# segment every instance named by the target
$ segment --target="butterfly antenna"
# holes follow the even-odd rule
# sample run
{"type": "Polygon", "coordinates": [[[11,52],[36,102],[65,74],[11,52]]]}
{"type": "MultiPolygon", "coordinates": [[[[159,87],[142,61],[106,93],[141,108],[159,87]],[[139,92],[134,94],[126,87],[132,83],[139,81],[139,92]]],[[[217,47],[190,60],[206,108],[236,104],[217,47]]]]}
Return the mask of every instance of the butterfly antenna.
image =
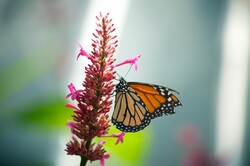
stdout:
{"type": "Polygon", "coordinates": [[[116,79],[115,80],[119,81],[119,80],[121,77],[117,72],[116,73],[119,78],[119,79],[114,78],[116,79]]]}
{"type": "Polygon", "coordinates": [[[131,64],[127,72],[124,77],[125,78],[128,74],[131,69],[133,64],[131,64]]]}
{"type": "Polygon", "coordinates": [[[179,95],[181,95],[181,93],[173,89],[169,88],[168,87],[169,90],[178,94],[179,95]]]}

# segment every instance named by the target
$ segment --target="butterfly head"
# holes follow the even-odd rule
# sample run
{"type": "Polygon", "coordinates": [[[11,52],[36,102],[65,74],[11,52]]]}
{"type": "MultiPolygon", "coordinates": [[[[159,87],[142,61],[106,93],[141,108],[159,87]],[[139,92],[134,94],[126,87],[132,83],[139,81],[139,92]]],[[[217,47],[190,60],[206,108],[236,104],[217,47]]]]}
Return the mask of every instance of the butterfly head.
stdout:
{"type": "Polygon", "coordinates": [[[114,91],[119,92],[121,92],[126,93],[128,89],[128,85],[124,78],[122,77],[121,77],[118,84],[116,86],[116,90],[114,91]]]}

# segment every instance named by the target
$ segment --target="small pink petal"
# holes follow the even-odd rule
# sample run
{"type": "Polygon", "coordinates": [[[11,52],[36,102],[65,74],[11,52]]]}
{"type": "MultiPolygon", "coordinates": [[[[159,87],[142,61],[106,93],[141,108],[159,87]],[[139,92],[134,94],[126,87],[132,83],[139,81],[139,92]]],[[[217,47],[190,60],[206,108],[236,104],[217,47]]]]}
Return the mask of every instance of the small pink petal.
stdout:
{"type": "Polygon", "coordinates": [[[113,137],[117,138],[117,140],[115,144],[117,145],[119,142],[123,143],[124,139],[123,138],[125,134],[125,132],[122,132],[118,134],[105,135],[101,137],[113,137]]]}
{"type": "Polygon", "coordinates": [[[107,142],[105,140],[101,140],[97,145],[97,146],[105,144],[107,142]]]}
{"type": "Polygon", "coordinates": [[[100,164],[101,166],[105,166],[105,159],[106,159],[110,158],[110,155],[106,153],[107,154],[104,154],[102,158],[100,160],[100,164]]]}
{"type": "Polygon", "coordinates": [[[73,95],[73,94],[76,90],[75,86],[71,83],[68,85],[68,88],[70,92],[70,93],[66,95],[66,99],[67,98],[73,95]]]}
{"type": "Polygon", "coordinates": [[[84,91],[82,90],[76,90],[75,86],[71,83],[71,84],[68,85],[68,89],[70,90],[70,93],[66,95],[66,98],[71,97],[72,100],[75,100],[78,94],[80,94],[80,93],[84,91]]]}
{"type": "Polygon", "coordinates": [[[93,106],[92,105],[88,105],[87,108],[87,110],[93,110],[93,106]]]}
{"type": "Polygon", "coordinates": [[[66,104],[65,106],[68,108],[72,108],[76,110],[78,110],[80,109],[75,106],[76,105],[70,104],[66,104]]]}
{"type": "Polygon", "coordinates": [[[135,57],[130,59],[128,59],[122,62],[115,65],[114,67],[116,67],[126,64],[130,64],[135,66],[135,70],[139,69],[138,68],[138,63],[137,65],[138,59],[142,56],[140,54],[135,57]]]}
{"type": "Polygon", "coordinates": [[[68,121],[66,125],[68,127],[71,129],[71,130],[72,135],[76,126],[77,126],[76,123],[72,122],[73,121],[68,121]]]}
{"type": "Polygon", "coordinates": [[[125,132],[121,132],[117,137],[118,138],[116,142],[116,146],[119,142],[123,143],[124,140],[123,137],[125,134],[125,132]]]}
{"type": "Polygon", "coordinates": [[[73,96],[73,95],[76,91],[75,87],[71,82],[68,86],[68,88],[70,92],[70,93],[66,95],[66,99],[67,98],[71,96],[73,96]]]}
{"type": "Polygon", "coordinates": [[[77,57],[77,61],[80,56],[85,56],[89,59],[91,59],[91,57],[83,48],[79,43],[80,51],[77,57]]]}
{"type": "Polygon", "coordinates": [[[72,92],[72,93],[76,91],[75,86],[74,87],[73,83],[70,83],[68,86],[68,90],[69,88],[70,92],[72,92]]]}

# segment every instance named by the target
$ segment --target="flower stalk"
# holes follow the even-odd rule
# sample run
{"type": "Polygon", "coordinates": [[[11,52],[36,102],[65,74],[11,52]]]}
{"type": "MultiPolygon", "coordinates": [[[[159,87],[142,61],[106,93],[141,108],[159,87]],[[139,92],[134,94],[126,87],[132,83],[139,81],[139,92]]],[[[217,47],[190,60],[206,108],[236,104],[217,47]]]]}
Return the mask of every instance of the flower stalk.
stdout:
{"type": "Polygon", "coordinates": [[[66,106],[74,109],[74,113],[72,116],[74,121],[67,124],[71,129],[72,135],[72,140],[67,145],[66,151],[70,155],[79,155],[81,158],[80,166],[86,165],[87,161],[91,161],[100,160],[103,165],[105,160],[109,156],[103,148],[104,141],[100,141],[96,146],[92,141],[95,137],[101,137],[107,134],[110,126],[109,123],[109,117],[107,113],[109,112],[112,104],[111,95],[114,87],[113,80],[115,77],[114,65],[113,64],[115,60],[113,55],[117,46],[116,36],[112,34],[115,30],[114,25],[110,22],[113,20],[108,18],[108,13],[105,17],[101,14],[95,18],[97,18],[97,28],[95,33],[93,33],[94,38],[92,39],[93,43],[92,42],[93,50],[89,55],[80,45],[80,52],[77,57],[77,59],[81,56],[85,56],[90,60],[90,64],[85,69],[86,77],[82,84],[84,89],[77,91],[73,84],[68,85],[70,92],[66,97],[76,101],[78,105],[67,104],[66,106]]]}
{"type": "Polygon", "coordinates": [[[112,35],[115,29],[111,19],[108,18],[109,14],[103,16],[100,12],[100,15],[96,17],[97,21],[97,28],[95,33],[93,33],[92,45],[93,49],[90,54],[86,52],[80,44],[80,52],[77,56],[77,60],[82,56],[87,58],[91,63],[85,68],[86,77],[82,83],[83,88],[78,90],[75,87],[72,83],[67,86],[70,92],[65,98],[69,98],[77,103],[76,105],[70,104],[66,104],[66,107],[73,109],[74,114],[72,116],[74,121],[69,121],[66,125],[70,128],[72,135],[72,140],[66,144],[66,150],[68,155],[77,155],[81,157],[80,166],[85,166],[88,161],[92,162],[93,161],[100,160],[100,165],[104,166],[104,160],[108,159],[110,156],[103,147],[105,141],[103,140],[96,144],[92,140],[97,137],[107,138],[110,137],[117,138],[116,144],[123,143],[125,132],[112,134],[108,134],[110,124],[109,115],[107,114],[110,110],[112,102],[111,97],[113,92],[114,86],[113,80],[115,79],[115,73],[114,68],[125,64],[135,65],[135,70],[137,70],[137,63],[141,55],[137,55],[136,57],[126,60],[118,64],[114,65],[114,55],[117,45],[116,35],[112,35]]]}

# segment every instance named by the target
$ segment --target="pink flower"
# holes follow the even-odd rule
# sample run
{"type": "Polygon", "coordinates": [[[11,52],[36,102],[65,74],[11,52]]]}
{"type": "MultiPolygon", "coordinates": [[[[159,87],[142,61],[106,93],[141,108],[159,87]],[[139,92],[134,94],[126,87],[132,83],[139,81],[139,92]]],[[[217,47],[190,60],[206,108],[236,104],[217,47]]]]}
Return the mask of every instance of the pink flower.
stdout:
{"type": "Polygon", "coordinates": [[[138,60],[141,56],[142,55],[137,55],[136,57],[128,59],[120,63],[115,65],[114,67],[117,67],[125,64],[129,64],[134,65],[136,71],[138,68],[138,63],[137,65],[138,60]]]}
{"type": "Polygon", "coordinates": [[[66,99],[67,98],[71,96],[71,99],[74,100],[76,99],[77,95],[83,92],[83,90],[76,90],[74,85],[72,83],[68,85],[68,89],[70,90],[70,93],[66,95],[66,99]]]}
{"type": "Polygon", "coordinates": [[[206,147],[202,141],[202,138],[198,128],[190,124],[186,124],[186,125],[182,127],[180,131],[177,134],[177,139],[183,146],[184,144],[184,155],[183,159],[181,163],[182,166],[222,166],[226,162],[210,154],[206,147]]]}
{"type": "Polygon", "coordinates": [[[114,137],[117,137],[116,146],[119,142],[123,143],[124,140],[123,137],[125,134],[125,132],[121,132],[120,134],[113,134],[114,137]]]}
{"type": "Polygon", "coordinates": [[[91,59],[91,57],[83,48],[79,43],[80,51],[77,57],[77,61],[80,56],[85,56],[89,59],[91,59]]]}
{"type": "Polygon", "coordinates": [[[72,135],[73,134],[76,127],[76,123],[69,121],[67,123],[67,128],[68,126],[71,130],[72,135]]]}
{"type": "Polygon", "coordinates": [[[101,160],[100,159],[100,164],[101,166],[105,166],[105,159],[107,159],[111,156],[108,154],[104,154],[101,160]]]}
{"type": "Polygon", "coordinates": [[[123,143],[124,139],[123,138],[125,134],[125,132],[121,132],[120,134],[115,133],[117,134],[105,135],[101,137],[113,137],[117,138],[117,140],[115,144],[117,145],[119,142],[123,143]]]}
{"type": "Polygon", "coordinates": [[[69,108],[73,108],[75,110],[79,110],[79,108],[78,108],[72,104],[66,104],[66,107],[69,108]]]}

